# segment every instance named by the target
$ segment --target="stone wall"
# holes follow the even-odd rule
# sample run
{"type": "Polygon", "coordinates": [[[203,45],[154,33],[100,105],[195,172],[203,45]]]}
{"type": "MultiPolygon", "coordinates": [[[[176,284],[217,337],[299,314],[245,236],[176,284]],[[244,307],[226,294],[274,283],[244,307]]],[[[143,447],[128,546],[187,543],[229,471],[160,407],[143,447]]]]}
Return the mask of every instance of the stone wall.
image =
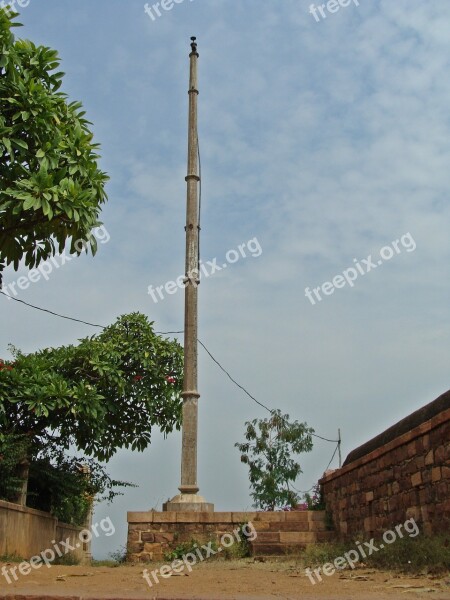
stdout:
{"type": "Polygon", "coordinates": [[[450,529],[450,391],[435,401],[411,415],[350,454],[343,467],[326,475],[321,481],[327,508],[332,517],[336,532],[341,538],[352,537],[364,533],[368,536],[380,534],[413,517],[422,532],[428,535],[450,529]]]}
{"type": "Polygon", "coordinates": [[[163,560],[166,553],[181,543],[193,540],[204,543],[213,540],[220,546],[222,535],[231,534],[243,523],[251,523],[257,536],[251,544],[252,554],[282,554],[288,551],[303,548],[309,544],[330,539],[331,533],[326,530],[325,513],[319,511],[283,512],[164,512],[128,512],[128,559],[133,562],[145,562],[163,560]]]}
{"type": "MultiPolygon", "coordinates": [[[[53,548],[54,543],[58,544],[69,539],[70,545],[74,546],[80,541],[78,537],[83,528],[76,527],[59,522],[57,518],[48,513],[19,505],[6,502],[0,500],[0,556],[16,556],[28,560],[46,550],[53,548]]],[[[82,544],[72,553],[80,562],[84,562],[85,554],[82,544]]]]}

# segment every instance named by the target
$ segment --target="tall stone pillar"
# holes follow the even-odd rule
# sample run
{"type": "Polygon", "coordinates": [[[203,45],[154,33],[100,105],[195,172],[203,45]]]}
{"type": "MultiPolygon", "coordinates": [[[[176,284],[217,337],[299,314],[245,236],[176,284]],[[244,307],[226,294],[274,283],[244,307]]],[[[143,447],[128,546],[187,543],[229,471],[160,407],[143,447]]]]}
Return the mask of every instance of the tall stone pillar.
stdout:
{"type": "Polygon", "coordinates": [[[187,194],[186,223],[185,295],[184,350],[183,410],[181,476],[180,494],[165,504],[163,509],[167,511],[213,511],[214,507],[198,494],[199,490],[197,478],[198,400],[200,396],[197,389],[198,375],[197,363],[198,345],[197,341],[198,323],[199,250],[199,188],[200,178],[199,173],[197,116],[198,100],[197,64],[199,56],[195,37],[192,37],[190,60],[188,145],[187,194]]]}

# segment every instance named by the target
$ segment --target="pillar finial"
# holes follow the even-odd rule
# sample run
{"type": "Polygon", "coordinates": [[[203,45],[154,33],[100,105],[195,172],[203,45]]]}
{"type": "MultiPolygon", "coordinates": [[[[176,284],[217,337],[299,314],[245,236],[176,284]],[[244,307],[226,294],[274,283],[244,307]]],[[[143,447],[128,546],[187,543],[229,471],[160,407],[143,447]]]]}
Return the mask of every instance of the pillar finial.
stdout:
{"type": "Polygon", "coordinates": [[[197,49],[197,41],[196,43],[197,38],[194,36],[193,36],[189,39],[191,39],[191,52],[196,55],[199,56],[197,49]]]}

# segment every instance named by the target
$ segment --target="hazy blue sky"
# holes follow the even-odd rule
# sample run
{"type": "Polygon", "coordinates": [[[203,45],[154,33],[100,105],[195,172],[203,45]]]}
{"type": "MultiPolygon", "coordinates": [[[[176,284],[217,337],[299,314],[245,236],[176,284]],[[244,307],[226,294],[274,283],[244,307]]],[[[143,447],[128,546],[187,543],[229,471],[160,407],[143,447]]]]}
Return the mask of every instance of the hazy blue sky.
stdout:
{"type": "MultiPolygon", "coordinates": [[[[448,389],[450,355],[449,296],[450,236],[448,190],[450,182],[449,56],[450,3],[446,0],[361,0],[324,17],[309,14],[310,0],[184,0],[152,21],[141,0],[34,0],[22,11],[20,36],[59,49],[65,76],[64,91],[83,102],[102,148],[102,166],[110,175],[109,202],[101,215],[111,240],[100,247],[96,258],[82,257],[54,270],[49,279],[33,284],[18,296],[25,301],[95,323],[111,324],[119,314],[139,310],[148,315],[160,331],[183,328],[183,295],[181,291],[155,304],[146,287],[161,285],[183,273],[189,36],[197,35],[200,55],[200,133],[203,173],[202,258],[223,264],[226,252],[256,237],[263,251],[260,257],[242,259],[203,281],[200,290],[200,338],[229,371],[261,401],[313,426],[318,434],[333,438],[342,430],[344,454],[448,389]],[[371,255],[376,266],[349,286],[340,279],[314,305],[305,295],[305,287],[317,288],[351,267],[371,255]],[[401,239],[391,260],[379,258],[381,249],[401,239]]],[[[199,482],[202,494],[221,511],[250,508],[247,472],[233,443],[242,440],[245,420],[267,415],[234,386],[200,349],[200,394],[199,482]]],[[[126,510],[149,510],[177,493],[179,481],[180,434],[164,439],[155,431],[152,446],[143,454],[121,452],[110,462],[111,475],[141,484],[109,507],[99,506],[95,517],[112,516],[117,534],[95,544],[97,557],[125,543],[126,510]]],[[[69,343],[96,332],[92,328],[54,318],[3,298],[0,355],[6,357],[8,342],[26,351],[69,343]]],[[[333,445],[317,440],[313,452],[305,457],[297,488],[308,489],[318,480],[331,457],[333,445]]],[[[14,282],[18,275],[8,269],[4,283],[14,282]]]]}

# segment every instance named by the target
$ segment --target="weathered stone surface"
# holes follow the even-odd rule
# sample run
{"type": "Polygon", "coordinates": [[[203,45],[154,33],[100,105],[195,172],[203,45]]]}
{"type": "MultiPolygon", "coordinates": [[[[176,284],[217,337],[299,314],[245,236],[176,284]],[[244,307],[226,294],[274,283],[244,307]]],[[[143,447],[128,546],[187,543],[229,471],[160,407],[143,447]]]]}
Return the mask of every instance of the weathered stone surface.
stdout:
{"type": "Polygon", "coordinates": [[[416,486],[421,485],[422,483],[422,474],[419,472],[418,472],[411,476],[411,485],[416,486]]]}
{"type": "Polygon", "coordinates": [[[290,523],[294,521],[297,522],[301,522],[306,523],[309,521],[308,516],[308,511],[289,511],[291,512],[286,512],[284,520],[288,523],[290,523]]]}
{"type": "Polygon", "coordinates": [[[446,505],[450,495],[450,391],[436,401],[410,416],[350,454],[342,468],[327,475],[321,480],[327,507],[340,537],[352,537],[363,532],[367,534],[380,534],[413,517],[423,532],[429,534],[448,530],[450,521],[450,506],[446,505]],[[429,418],[420,424],[421,415],[429,418]],[[409,430],[407,424],[414,424],[409,430]]]}
{"type": "MultiPolygon", "coordinates": [[[[243,519],[244,514],[248,517],[248,513],[196,513],[191,519],[187,514],[174,517],[174,513],[167,513],[172,519],[166,518],[165,522],[160,523],[160,513],[153,513],[151,523],[129,523],[129,557],[134,562],[161,561],[165,552],[181,543],[195,540],[201,544],[214,539],[220,546],[222,536],[235,537],[234,531],[248,519],[243,519]]],[[[268,552],[282,554],[294,545],[303,545],[321,540],[324,533],[328,540],[330,532],[325,531],[325,514],[320,511],[303,511],[283,512],[269,512],[253,513],[251,521],[257,533],[256,541],[261,545],[260,550],[267,546],[268,552]]]]}
{"type": "Polygon", "coordinates": [[[258,534],[258,543],[279,543],[280,541],[280,532],[262,532],[258,534]]]}
{"type": "Polygon", "coordinates": [[[232,512],[209,512],[207,513],[201,513],[201,522],[205,524],[212,523],[219,523],[217,522],[226,523],[232,523],[232,512]]]}
{"type": "Polygon", "coordinates": [[[144,543],[144,551],[147,552],[152,552],[157,551],[161,549],[161,544],[159,543],[151,542],[148,542],[144,543]]]}
{"type": "Polygon", "coordinates": [[[174,541],[174,533],[164,533],[162,534],[154,534],[154,542],[157,543],[170,543],[174,541]]]}
{"type": "Polygon", "coordinates": [[[281,532],[279,535],[280,542],[289,544],[296,543],[312,543],[316,541],[317,537],[314,532],[281,532]]]}
{"type": "Polygon", "coordinates": [[[140,542],[141,540],[141,531],[137,530],[130,530],[128,534],[128,542],[140,542]]]}
{"type": "Polygon", "coordinates": [[[232,512],[232,519],[234,523],[246,523],[250,521],[253,521],[258,513],[254,512],[232,512]]]}
{"type": "Polygon", "coordinates": [[[175,512],[156,512],[152,514],[153,522],[156,523],[175,523],[176,521],[176,517],[177,513],[175,512]]]}
{"type": "Polygon", "coordinates": [[[303,520],[299,521],[291,520],[293,521],[279,522],[268,522],[269,531],[307,531],[320,529],[324,524],[320,521],[313,521],[303,520]]]}
{"type": "Polygon", "coordinates": [[[152,511],[147,511],[149,512],[128,512],[127,515],[127,519],[128,523],[149,523],[153,522],[153,514],[157,514],[152,511]]]}
{"type": "Polygon", "coordinates": [[[261,512],[256,514],[254,521],[279,521],[281,522],[286,520],[286,515],[289,514],[295,514],[282,511],[279,512],[261,512]]]}

